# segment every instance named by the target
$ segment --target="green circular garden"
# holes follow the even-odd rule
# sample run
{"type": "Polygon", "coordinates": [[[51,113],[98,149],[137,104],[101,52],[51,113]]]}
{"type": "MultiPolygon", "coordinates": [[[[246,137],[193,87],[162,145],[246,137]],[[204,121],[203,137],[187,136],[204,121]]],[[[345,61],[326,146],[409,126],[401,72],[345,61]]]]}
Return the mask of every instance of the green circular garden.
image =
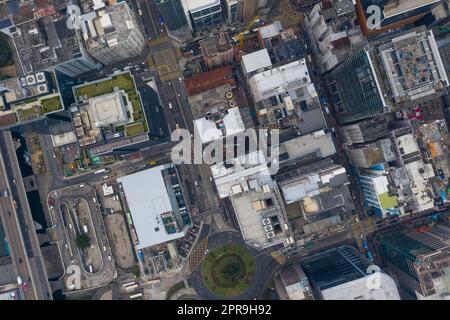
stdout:
{"type": "Polygon", "coordinates": [[[219,247],[215,249],[207,256],[202,265],[202,275],[204,283],[210,290],[216,294],[228,297],[232,297],[240,294],[245,291],[252,282],[254,278],[256,268],[254,259],[250,252],[242,245],[228,244],[219,247]]]}

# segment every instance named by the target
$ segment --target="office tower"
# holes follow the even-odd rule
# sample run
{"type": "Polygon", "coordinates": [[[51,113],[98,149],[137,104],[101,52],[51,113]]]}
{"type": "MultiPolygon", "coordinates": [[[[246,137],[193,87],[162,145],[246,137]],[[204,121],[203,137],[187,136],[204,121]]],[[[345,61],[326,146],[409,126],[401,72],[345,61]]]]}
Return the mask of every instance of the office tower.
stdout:
{"type": "Polygon", "coordinates": [[[399,284],[399,287],[406,298],[428,299],[430,300],[443,299],[448,300],[450,296],[450,247],[448,244],[450,237],[450,226],[447,220],[439,222],[413,229],[397,230],[376,236],[376,243],[381,255],[388,266],[390,274],[395,277],[399,284]]]}
{"type": "Polygon", "coordinates": [[[358,253],[355,248],[348,246],[343,246],[331,249],[306,258],[301,265],[311,284],[314,292],[319,299],[330,300],[399,300],[397,288],[393,280],[389,276],[382,272],[371,276],[380,276],[378,286],[374,286],[369,277],[371,272],[374,267],[368,268],[372,264],[358,253]]]}
{"type": "Polygon", "coordinates": [[[158,8],[159,12],[164,20],[164,22],[168,30],[172,31],[180,28],[187,24],[186,16],[182,4],[182,0],[155,0],[157,8],[158,8]]]}

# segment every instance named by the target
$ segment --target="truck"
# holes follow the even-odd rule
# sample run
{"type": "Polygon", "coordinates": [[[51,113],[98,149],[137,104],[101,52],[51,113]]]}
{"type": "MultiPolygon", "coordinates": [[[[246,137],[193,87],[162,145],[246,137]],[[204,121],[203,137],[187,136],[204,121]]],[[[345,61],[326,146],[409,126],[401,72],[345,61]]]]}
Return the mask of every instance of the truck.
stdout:
{"type": "Polygon", "coordinates": [[[138,288],[138,284],[136,282],[136,284],[125,287],[125,290],[128,292],[132,291],[138,288]]]}
{"type": "Polygon", "coordinates": [[[138,256],[140,261],[144,262],[144,255],[142,251],[143,250],[138,250],[138,256]]]}
{"type": "Polygon", "coordinates": [[[373,256],[371,252],[372,251],[367,251],[367,253],[366,254],[369,261],[372,262],[374,261],[373,256]]]}
{"type": "Polygon", "coordinates": [[[362,242],[363,248],[367,250],[368,248],[368,244],[367,240],[365,240],[362,242]]]}

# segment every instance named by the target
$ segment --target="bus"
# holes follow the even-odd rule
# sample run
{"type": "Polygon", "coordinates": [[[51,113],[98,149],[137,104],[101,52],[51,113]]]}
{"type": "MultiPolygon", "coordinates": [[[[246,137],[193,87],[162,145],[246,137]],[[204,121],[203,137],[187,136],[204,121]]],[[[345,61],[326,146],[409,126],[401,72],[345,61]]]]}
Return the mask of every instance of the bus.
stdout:
{"type": "Polygon", "coordinates": [[[126,215],[128,224],[130,225],[134,224],[132,222],[132,220],[130,212],[129,213],[128,211],[126,215]]]}
{"type": "Polygon", "coordinates": [[[128,287],[133,285],[137,283],[134,281],[131,282],[125,283],[121,286],[126,287],[128,287]]]}
{"type": "Polygon", "coordinates": [[[131,294],[130,299],[135,299],[139,298],[143,296],[143,293],[137,293],[132,295],[131,294]]]}
{"type": "Polygon", "coordinates": [[[132,291],[138,288],[138,284],[133,284],[135,285],[132,285],[125,287],[125,290],[128,292],[132,291]]]}

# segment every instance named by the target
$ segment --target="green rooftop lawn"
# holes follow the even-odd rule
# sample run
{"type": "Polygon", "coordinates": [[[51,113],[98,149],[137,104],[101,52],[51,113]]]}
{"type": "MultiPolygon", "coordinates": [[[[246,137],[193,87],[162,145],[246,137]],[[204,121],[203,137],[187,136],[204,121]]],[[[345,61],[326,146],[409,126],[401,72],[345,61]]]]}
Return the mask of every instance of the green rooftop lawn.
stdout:
{"type": "Polygon", "coordinates": [[[134,123],[129,125],[125,127],[126,137],[127,135],[127,137],[136,135],[145,132],[145,127],[143,122],[136,122],[134,123]]]}
{"type": "Polygon", "coordinates": [[[123,74],[114,76],[110,79],[99,82],[93,83],[89,85],[83,86],[76,89],[76,94],[78,97],[86,95],[88,99],[108,93],[112,92],[114,87],[119,87],[117,88],[122,89],[126,92],[131,92],[135,91],[134,83],[132,77],[128,74],[123,74]]]}
{"type": "Polygon", "coordinates": [[[40,107],[30,107],[32,108],[23,109],[19,111],[20,114],[22,119],[20,120],[24,121],[34,119],[40,116],[41,114],[41,112],[40,107]]]}
{"type": "Polygon", "coordinates": [[[48,99],[41,100],[41,104],[43,112],[44,113],[48,113],[63,109],[60,98],[59,96],[56,96],[48,99]]]}

